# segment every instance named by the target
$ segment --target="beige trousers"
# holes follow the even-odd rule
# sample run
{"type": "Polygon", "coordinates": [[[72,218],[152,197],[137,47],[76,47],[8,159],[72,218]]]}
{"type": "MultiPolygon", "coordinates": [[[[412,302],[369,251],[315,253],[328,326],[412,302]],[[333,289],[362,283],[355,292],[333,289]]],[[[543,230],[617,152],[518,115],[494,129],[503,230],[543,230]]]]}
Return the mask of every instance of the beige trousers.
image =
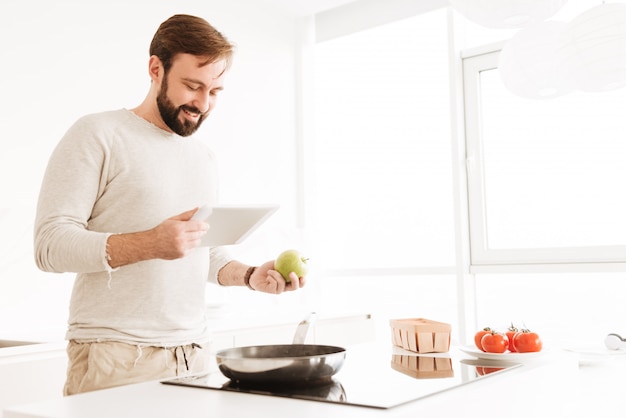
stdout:
{"type": "Polygon", "coordinates": [[[209,349],[208,344],[199,345],[195,344],[172,347],[161,347],[136,345],[119,342],[97,342],[81,343],[74,341],[70,341],[67,348],[68,362],[67,378],[64,389],[64,396],[96,390],[129,384],[153,380],[158,380],[208,372],[209,368],[209,349]]]}

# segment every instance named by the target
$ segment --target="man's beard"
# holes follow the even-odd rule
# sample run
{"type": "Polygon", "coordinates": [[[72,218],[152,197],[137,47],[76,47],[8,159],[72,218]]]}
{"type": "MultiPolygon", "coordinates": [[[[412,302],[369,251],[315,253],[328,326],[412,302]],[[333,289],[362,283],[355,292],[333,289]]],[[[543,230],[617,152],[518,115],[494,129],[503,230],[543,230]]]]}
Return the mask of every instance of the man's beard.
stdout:
{"type": "Polygon", "coordinates": [[[201,125],[208,115],[208,112],[203,113],[197,108],[185,105],[175,107],[171,101],[167,96],[168,87],[166,74],[163,80],[160,92],[157,97],[157,105],[161,116],[166,125],[175,133],[181,136],[186,137],[192,135],[201,125]],[[201,114],[197,122],[184,119],[182,122],[179,118],[180,113],[184,110],[193,113],[201,114]]]}

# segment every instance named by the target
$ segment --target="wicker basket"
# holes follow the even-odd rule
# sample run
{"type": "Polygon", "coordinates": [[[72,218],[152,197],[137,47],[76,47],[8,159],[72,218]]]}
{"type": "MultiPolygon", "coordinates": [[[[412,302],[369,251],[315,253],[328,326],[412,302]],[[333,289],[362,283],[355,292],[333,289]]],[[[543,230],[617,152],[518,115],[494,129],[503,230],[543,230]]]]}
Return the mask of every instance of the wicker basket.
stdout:
{"type": "Polygon", "coordinates": [[[392,343],[397,346],[407,350],[419,353],[431,353],[435,352],[440,353],[447,352],[450,346],[451,326],[448,324],[434,321],[422,318],[405,319],[391,320],[390,325],[392,329],[392,343]]]}

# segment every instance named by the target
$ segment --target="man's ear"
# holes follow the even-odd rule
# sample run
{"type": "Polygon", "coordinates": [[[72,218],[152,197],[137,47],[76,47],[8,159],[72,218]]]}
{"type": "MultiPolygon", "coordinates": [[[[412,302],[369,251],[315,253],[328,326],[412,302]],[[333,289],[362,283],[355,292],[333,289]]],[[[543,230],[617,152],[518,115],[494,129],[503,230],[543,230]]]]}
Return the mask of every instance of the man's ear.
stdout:
{"type": "Polygon", "coordinates": [[[159,82],[163,76],[164,70],[162,62],[156,55],[152,55],[149,60],[149,76],[153,82],[159,82]]]}

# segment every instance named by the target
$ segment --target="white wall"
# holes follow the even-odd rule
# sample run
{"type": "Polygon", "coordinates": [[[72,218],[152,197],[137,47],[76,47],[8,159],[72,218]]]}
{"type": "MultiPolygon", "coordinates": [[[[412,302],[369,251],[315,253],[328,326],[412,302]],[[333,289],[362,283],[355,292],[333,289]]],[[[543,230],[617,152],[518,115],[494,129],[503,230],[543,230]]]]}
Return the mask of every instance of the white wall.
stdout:
{"type": "Polygon", "coordinates": [[[243,251],[254,262],[273,258],[281,250],[298,244],[293,232],[295,184],[294,174],[295,19],[260,6],[255,0],[152,1],[148,0],[89,2],[78,0],[46,0],[16,1],[0,2],[0,50],[2,54],[2,75],[0,79],[2,142],[0,156],[0,338],[32,338],[63,339],[73,274],[46,274],[37,270],[32,259],[32,225],[40,181],[51,151],[70,124],[85,113],[135,106],[143,99],[149,84],[147,69],[149,43],[159,24],[174,13],[196,14],[208,20],[237,45],[237,54],[217,109],[199,132],[217,153],[220,160],[222,201],[230,203],[279,203],[282,210],[259,234],[243,251]]]}
{"type": "MultiPolygon", "coordinates": [[[[87,113],[137,105],[144,98],[149,82],[147,75],[148,45],[158,25],[174,13],[198,14],[211,22],[237,45],[237,54],[216,110],[199,132],[220,157],[221,201],[231,203],[279,203],[282,210],[234,252],[245,262],[258,263],[273,258],[286,247],[307,248],[301,232],[296,227],[295,189],[296,185],[296,43],[299,35],[296,18],[262,6],[256,0],[204,1],[183,0],[172,2],[142,0],[101,2],[32,0],[0,3],[0,48],[3,52],[0,113],[3,130],[2,150],[0,156],[0,338],[61,340],[64,335],[73,274],[52,274],[38,271],[32,258],[32,226],[39,186],[49,155],[64,132],[77,118],[87,113]]],[[[359,311],[377,311],[396,316],[404,316],[416,312],[436,318],[455,318],[454,280],[450,279],[431,285],[428,292],[420,291],[428,280],[405,277],[390,283],[383,278],[321,278],[312,269],[310,284],[301,292],[276,296],[250,292],[246,289],[220,289],[210,285],[206,294],[210,305],[219,305],[226,301],[232,302],[228,307],[216,309],[221,316],[242,315],[315,310],[323,314],[359,311]]]]}
{"type": "MultiPolygon", "coordinates": [[[[222,201],[234,203],[280,203],[282,211],[237,252],[251,263],[267,260],[286,247],[306,245],[294,227],[295,219],[295,46],[297,30],[295,20],[259,6],[257,0],[181,0],[174,2],[143,0],[96,2],[76,0],[1,1],[0,48],[2,52],[2,76],[0,80],[0,119],[2,130],[0,160],[0,338],[63,338],[73,274],[59,275],[38,272],[32,260],[32,224],[39,183],[50,152],[69,125],[84,113],[137,105],[149,88],[146,73],[148,44],[158,24],[174,13],[190,13],[204,16],[238,45],[238,52],[218,107],[200,132],[218,154],[221,162],[222,201]]],[[[545,331],[546,337],[561,341],[584,339],[597,344],[606,332],[620,332],[623,328],[622,274],[548,275],[521,274],[517,275],[481,275],[477,282],[477,306],[479,326],[498,326],[510,320],[524,319],[529,326],[545,331]],[[592,334],[577,333],[580,328],[592,334]]],[[[252,293],[244,289],[208,289],[209,302],[233,301],[232,309],[314,309],[321,311],[368,310],[392,317],[423,316],[450,322],[456,327],[456,293],[454,277],[377,277],[323,278],[312,275],[310,285],[300,293],[277,297],[252,293]]]]}

